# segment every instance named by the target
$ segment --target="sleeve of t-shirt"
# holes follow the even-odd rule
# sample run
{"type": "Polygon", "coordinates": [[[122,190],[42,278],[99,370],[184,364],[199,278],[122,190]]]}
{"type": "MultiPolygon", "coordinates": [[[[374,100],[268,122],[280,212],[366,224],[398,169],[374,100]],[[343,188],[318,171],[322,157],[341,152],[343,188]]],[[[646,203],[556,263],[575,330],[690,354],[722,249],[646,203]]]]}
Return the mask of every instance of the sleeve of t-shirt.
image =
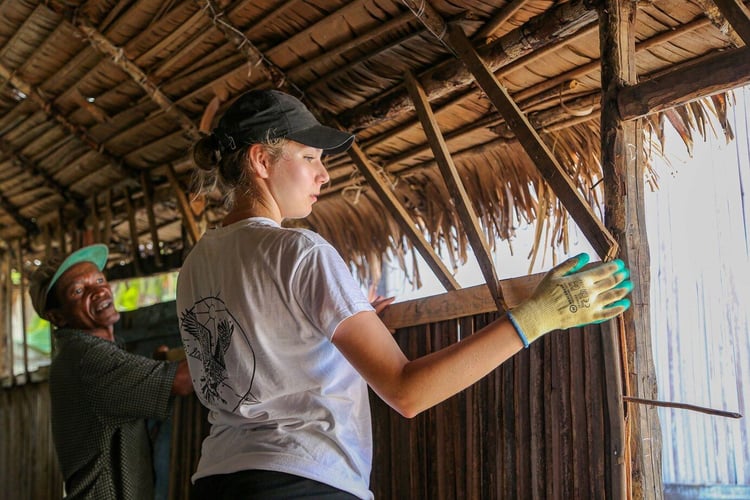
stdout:
{"type": "Polygon", "coordinates": [[[95,412],[102,420],[113,424],[143,418],[167,419],[171,410],[171,389],[177,368],[177,363],[154,360],[122,350],[113,343],[101,343],[86,350],[80,361],[81,388],[95,412]]]}
{"type": "Polygon", "coordinates": [[[292,292],[308,318],[328,339],[332,338],[336,329],[341,322],[359,312],[374,310],[348,269],[343,260],[332,246],[325,244],[313,246],[300,260],[292,276],[292,292]]]}

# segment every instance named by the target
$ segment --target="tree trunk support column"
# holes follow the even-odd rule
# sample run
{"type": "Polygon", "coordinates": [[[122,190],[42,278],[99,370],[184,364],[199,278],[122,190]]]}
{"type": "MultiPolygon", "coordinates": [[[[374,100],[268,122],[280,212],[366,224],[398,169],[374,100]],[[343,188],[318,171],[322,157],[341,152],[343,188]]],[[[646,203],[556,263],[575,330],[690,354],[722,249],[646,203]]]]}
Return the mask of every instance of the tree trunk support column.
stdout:
{"type": "Polygon", "coordinates": [[[610,447],[607,464],[612,482],[613,499],[663,499],[661,472],[661,432],[656,408],[644,405],[624,405],[623,395],[656,400],[656,382],[651,348],[649,307],[650,261],[645,221],[643,137],[642,120],[623,121],[618,112],[617,95],[620,88],[638,83],[635,65],[635,18],[637,6],[632,0],[602,0],[599,11],[602,76],[602,111],[601,115],[602,163],[604,178],[606,226],[618,242],[621,250],[620,256],[630,268],[634,288],[631,295],[632,307],[620,318],[608,323],[610,334],[603,337],[605,364],[610,370],[607,374],[609,388],[607,398],[610,417],[608,443],[610,447]],[[617,371],[619,365],[624,373],[617,371]]]}

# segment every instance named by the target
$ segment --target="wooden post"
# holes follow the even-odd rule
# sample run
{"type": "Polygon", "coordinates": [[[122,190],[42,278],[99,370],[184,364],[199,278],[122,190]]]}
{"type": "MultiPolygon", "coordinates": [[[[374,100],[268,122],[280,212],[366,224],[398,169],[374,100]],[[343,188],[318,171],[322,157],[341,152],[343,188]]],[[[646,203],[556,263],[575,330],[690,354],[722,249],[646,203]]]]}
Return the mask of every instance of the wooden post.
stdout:
{"type": "Polygon", "coordinates": [[[23,362],[25,378],[23,382],[29,382],[28,346],[26,312],[25,291],[23,269],[23,251],[21,239],[18,238],[16,247],[18,271],[20,276],[19,285],[19,299],[21,307],[21,326],[23,353],[23,362]]]}
{"type": "Polygon", "coordinates": [[[91,196],[91,218],[93,226],[93,238],[96,243],[102,242],[102,237],[101,224],[98,211],[98,205],[96,196],[91,196]]]}
{"type": "Polygon", "coordinates": [[[140,260],[139,240],[135,214],[135,209],[131,197],[131,193],[129,189],[125,189],[125,201],[127,210],[129,231],[131,240],[131,254],[133,262],[135,274],[139,276],[143,275],[140,260]]]}
{"type": "Polygon", "coordinates": [[[10,376],[12,369],[12,344],[11,333],[12,331],[10,310],[11,312],[10,297],[11,293],[10,272],[10,251],[0,251],[0,382],[4,381],[9,374],[10,376]]]}
{"type": "Polygon", "coordinates": [[[165,170],[170,184],[175,194],[181,214],[183,218],[183,225],[188,232],[193,244],[197,243],[201,236],[197,224],[186,195],[180,184],[172,165],[171,164],[166,166],[165,170]]]}
{"type": "MultiPolygon", "coordinates": [[[[656,386],[650,335],[649,296],[650,271],[649,252],[644,215],[644,159],[641,155],[643,132],[640,120],[623,122],[618,113],[617,94],[621,87],[635,84],[637,80],[635,65],[635,19],[637,4],[629,0],[604,0],[599,7],[600,47],[602,68],[601,157],[604,178],[606,226],[620,245],[620,256],[630,268],[634,288],[630,298],[633,305],[622,317],[609,323],[611,334],[604,336],[605,367],[624,366],[625,395],[656,399],[656,386]]],[[[616,373],[608,373],[607,385],[610,420],[610,456],[614,498],[627,498],[657,500],[663,498],[661,472],[661,432],[656,408],[640,405],[629,406],[626,413],[622,400],[622,384],[617,383],[616,373]],[[623,465],[624,457],[631,457],[623,465]]]]}
{"type": "Polygon", "coordinates": [[[153,205],[153,185],[149,172],[144,170],[141,174],[141,186],[144,197],[145,209],[147,214],[152,241],[154,256],[154,262],[157,268],[161,268],[163,264],[161,256],[160,242],[153,205]]]}
{"type": "Polygon", "coordinates": [[[67,254],[68,250],[66,239],[65,224],[63,213],[62,209],[58,209],[58,225],[56,230],[59,241],[61,255],[67,254]]]}
{"type": "Polygon", "coordinates": [[[102,243],[109,246],[110,241],[112,233],[112,208],[111,204],[112,198],[112,194],[111,190],[108,190],[105,196],[104,211],[104,216],[102,236],[102,243]]]}

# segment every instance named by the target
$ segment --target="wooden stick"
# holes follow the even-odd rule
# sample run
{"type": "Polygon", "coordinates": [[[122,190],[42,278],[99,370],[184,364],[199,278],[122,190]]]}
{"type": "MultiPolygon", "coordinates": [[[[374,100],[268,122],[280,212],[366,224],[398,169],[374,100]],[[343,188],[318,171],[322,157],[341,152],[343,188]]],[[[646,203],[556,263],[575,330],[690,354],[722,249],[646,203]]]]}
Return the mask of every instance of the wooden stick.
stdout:
{"type": "Polygon", "coordinates": [[[719,416],[738,419],[744,417],[740,413],[714,409],[686,403],[670,402],[640,398],[628,396],[622,396],[623,401],[631,403],[657,406],[682,409],[704,413],[719,416]]]}

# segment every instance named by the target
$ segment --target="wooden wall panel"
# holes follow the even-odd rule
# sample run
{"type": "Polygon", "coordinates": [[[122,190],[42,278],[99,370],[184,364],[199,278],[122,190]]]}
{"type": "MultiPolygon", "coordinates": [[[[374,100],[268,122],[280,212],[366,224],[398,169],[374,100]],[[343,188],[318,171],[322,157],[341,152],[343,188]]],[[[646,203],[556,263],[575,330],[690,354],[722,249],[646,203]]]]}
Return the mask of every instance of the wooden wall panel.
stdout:
{"type": "Polygon", "coordinates": [[[57,464],[51,432],[50,407],[48,384],[44,383],[28,383],[21,386],[0,390],[0,484],[5,494],[12,494],[8,498],[43,500],[57,500],[62,497],[63,485],[62,475],[57,464]]]}
{"type": "MultiPolygon", "coordinates": [[[[475,499],[534,498],[557,499],[610,497],[611,484],[606,475],[607,440],[604,372],[600,327],[590,326],[563,332],[553,332],[510,360],[487,377],[458,395],[410,420],[403,418],[376,397],[371,395],[375,449],[371,486],[377,499],[475,499]]],[[[487,324],[497,315],[490,313],[472,317],[401,329],[395,335],[409,357],[416,357],[453,342],[487,324]]]]}

